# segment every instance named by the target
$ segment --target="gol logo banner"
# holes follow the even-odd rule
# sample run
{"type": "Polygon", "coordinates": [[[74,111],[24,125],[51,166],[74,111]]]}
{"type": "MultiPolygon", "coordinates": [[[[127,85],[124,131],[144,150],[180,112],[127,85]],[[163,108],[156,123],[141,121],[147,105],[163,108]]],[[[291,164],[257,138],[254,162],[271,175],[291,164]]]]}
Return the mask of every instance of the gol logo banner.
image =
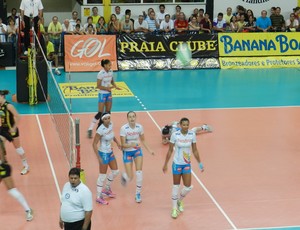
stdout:
{"type": "Polygon", "coordinates": [[[112,35],[69,35],[65,37],[65,67],[66,71],[78,72],[93,71],[98,71],[102,68],[100,63],[102,59],[109,59],[112,63],[112,69],[117,70],[116,42],[116,37],[112,35]]]}
{"type": "MultiPolygon", "coordinates": [[[[98,90],[96,87],[96,83],[94,82],[79,82],[75,83],[60,83],[59,86],[65,98],[97,98],[98,96],[98,90]]],[[[122,89],[120,90],[113,89],[112,92],[113,97],[133,97],[134,95],[129,88],[125,82],[116,82],[116,85],[122,89]]]]}

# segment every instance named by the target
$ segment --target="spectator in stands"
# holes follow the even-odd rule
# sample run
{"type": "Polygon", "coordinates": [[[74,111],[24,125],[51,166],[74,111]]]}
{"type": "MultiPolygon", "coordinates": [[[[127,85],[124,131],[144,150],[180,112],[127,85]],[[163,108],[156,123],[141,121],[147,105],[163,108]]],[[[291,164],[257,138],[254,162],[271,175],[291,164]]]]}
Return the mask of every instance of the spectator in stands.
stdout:
{"type": "Polygon", "coordinates": [[[149,32],[154,33],[156,33],[159,28],[159,23],[157,19],[156,21],[155,12],[153,11],[151,11],[149,17],[148,16],[145,20],[148,24],[148,28],[149,32]]]}
{"type": "Polygon", "coordinates": [[[144,20],[144,16],[143,15],[139,15],[138,20],[135,20],[134,25],[134,32],[139,33],[147,33],[148,31],[148,23],[144,20]]]}
{"type": "Polygon", "coordinates": [[[196,34],[198,34],[201,28],[199,23],[197,22],[197,18],[195,15],[188,24],[188,27],[189,33],[194,34],[198,33],[196,34]]]}
{"type": "Polygon", "coordinates": [[[147,13],[147,15],[145,11],[143,11],[143,15],[145,20],[148,18],[150,18],[150,14],[152,11],[155,12],[153,8],[148,8],[147,13]]]}
{"type": "Polygon", "coordinates": [[[271,7],[270,12],[270,16],[275,15],[276,11],[276,7],[271,7]]]}
{"type": "Polygon", "coordinates": [[[255,18],[252,10],[250,9],[247,10],[247,16],[248,20],[247,23],[249,21],[249,17],[252,16],[254,21],[256,21],[256,18],[255,18]]]}
{"type": "Polygon", "coordinates": [[[74,35],[84,35],[85,34],[83,30],[81,25],[80,24],[76,24],[75,29],[73,32],[74,35]]]}
{"type": "Polygon", "coordinates": [[[100,17],[100,15],[98,13],[98,8],[97,7],[93,7],[92,9],[92,13],[93,13],[91,17],[92,17],[92,24],[96,25],[100,17]]]}
{"type": "Polygon", "coordinates": [[[213,21],[213,31],[217,33],[220,32],[225,32],[226,28],[226,22],[223,18],[223,13],[219,13],[217,17],[217,19],[216,17],[213,21]]]}
{"type": "Polygon", "coordinates": [[[174,31],[174,22],[171,18],[170,20],[170,16],[171,15],[167,14],[166,13],[165,18],[160,24],[160,31],[164,33],[171,33],[169,32],[174,31]]]}
{"type": "Polygon", "coordinates": [[[178,19],[178,16],[181,11],[181,6],[179,5],[178,4],[175,8],[175,14],[172,15],[171,19],[174,21],[178,19]]]}
{"type": "Polygon", "coordinates": [[[159,25],[164,19],[165,21],[165,16],[167,13],[165,11],[165,6],[164,4],[160,4],[159,7],[159,11],[156,16],[156,18],[159,22],[159,25]]]}
{"type": "Polygon", "coordinates": [[[295,19],[299,21],[300,24],[299,17],[300,11],[300,7],[296,6],[298,7],[293,8],[293,12],[295,16],[295,19]]]}
{"type": "Polygon", "coordinates": [[[281,14],[281,8],[279,7],[277,7],[275,12],[276,13],[270,16],[272,27],[273,30],[277,32],[281,32],[286,30],[285,26],[285,22],[284,18],[281,14]]]}
{"type": "Polygon", "coordinates": [[[205,18],[203,19],[202,20],[200,23],[201,30],[205,32],[206,33],[211,33],[212,27],[212,23],[209,17],[209,14],[207,13],[205,13],[205,18]]]}
{"type": "Polygon", "coordinates": [[[233,15],[232,14],[232,8],[230,7],[228,7],[225,16],[224,14],[224,19],[226,22],[227,29],[229,30],[230,28],[231,19],[233,15]]]}
{"type": "Polygon", "coordinates": [[[123,19],[122,18],[125,16],[121,13],[121,9],[120,6],[116,6],[115,9],[115,14],[117,18],[119,21],[123,19]]]}
{"type": "Polygon", "coordinates": [[[54,45],[50,40],[49,42],[49,37],[47,35],[43,38],[45,39],[46,50],[47,60],[53,62],[54,62],[55,69],[54,73],[57,75],[61,75],[60,71],[58,69],[58,56],[56,52],[55,53],[54,45]]]}
{"type": "Polygon", "coordinates": [[[240,20],[237,22],[238,26],[238,32],[243,32],[245,27],[247,23],[245,20],[245,16],[243,13],[240,17],[240,20]]]}
{"type": "Polygon", "coordinates": [[[15,45],[16,41],[17,27],[16,28],[15,23],[13,19],[11,17],[8,22],[7,31],[7,41],[13,43],[14,47],[16,44],[15,45]]]}
{"type": "Polygon", "coordinates": [[[236,7],[236,11],[233,15],[237,16],[237,15],[241,16],[239,15],[244,14],[246,13],[246,10],[243,6],[239,5],[236,7]]]}
{"type": "Polygon", "coordinates": [[[16,8],[12,8],[11,13],[11,14],[9,17],[8,15],[7,22],[9,22],[9,18],[12,18],[14,21],[15,25],[18,25],[18,21],[19,17],[17,16],[17,12],[16,8]]]}
{"type": "Polygon", "coordinates": [[[99,19],[97,25],[96,23],[97,34],[107,34],[108,32],[108,27],[106,21],[105,23],[105,19],[102,15],[99,19]]]}
{"type": "Polygon", "coordinates": [[[256,30],[256,23],[253,16],[249,16],[248,21],[244,28],[245,31],[248,32],[255,32],[256,30]]]}
{"type": "Polygon", "coordinates": [[[2,18],[0,18],[0,43],[2,42],[6,42],[6,40],[7,26],[2,22],[2,18]]]}
{"type": "MultiPolygon", "coordinates": [[[[193,12],[190,16],[188,20],[190,22],[193,16],[194,17],[195,15],[196,19],[199,15],[199,9],[197,8],[196,7],[193,11],[193,12]]],[[[201,21],[200,17],[199,20],[201,21]]]]}
{"type": "Polygon", "coordinates": [[[128,15],[125,15],[125,20],[123,21],[121,21],[120,25],[120,29],[121,33],[124,33],[129,34],[133,32],[134,31],[133,28],[133,24],[131,20],[130,19],[130,15],[126,14],[128,15]]]}
{"type": "Polygon", "coordinates": [[[185,18],[185,16],[183,12],[181,12],[180,11],[179,16],[177,20],[175,20],[174,25],[175,31],[179,34],[187,33],[185,32],[188,31],[188,22],[185,18]]]}
{"type": "Polygon", "coordinates": [[[72,26],[74,32],[77,23],[76,22],[78,18],[78,12],[77,11],[73,11],[72,14],[72,19],[69,20],[70,25],[72,26]]]}
{"type": "Polygon", "coordinates": [[[296,32],[294,31],[298,30],[299,26],[299,21],[295,19],[295,15],[296,14],[292,13],[290,14],[290,18],[286,20],[286,25],[287,31],[292,32],[296,32]]]}
{"type": "Polygon", "coordinates": [[[233,15],[230,21],[230,31],[233,32],[238,32],[239,27],[238,29],[238,23],[235,15],[233,15]]]}
{"type": "Polygon", "coordinates": [[[53,43],[55,51],[55,53],[59,53],[60,40],[62,31],[62,26],[60,22],[59,23],[58,18],[57,16],[53,16],[52,21],[49,25],[48,28],[48,32],[50,41],[53,43]]]}
{"type": "Polygon", "coordinates": [[[197,16],[197,21],[199,24],[200,25],[201,20],[204,19],[205,15],[204,17],[204,9],[199,9],[199,12],[197,16]]]}
{"type": "Polygon", "coordinates": [[[66,34],[72,34],[73,32],[73,28],[71,24],[70,23],[69,19],[65,19],[62,25],[62,31],[63,35],[66,34]]]}
{"type": "Polygon", "coordinates": [[[87,19],[87,23],[84,24],[83,28],[85,33],[87,33],[88,28],[87,28],[89,24],[90,26],[90,23],[93,27],[93,31],[96,31],[96,26],[97,25],[93,24],[93,19],[90,15],[87,19]]]}
{"type": "Polygon", "coordinates": [[[43,20],[41,17],[38,22],[39,31],[43,36],[45,33],[45,29],[43,24],[43,20]]]}
{"type": "Polygon", "coordinates": [[[109,23],[108,24],[108,33],[111,34],[115,34],[119,33],[120,29],[119,20],[117,19],[115,14],[111,14],[109,23]]]}
{"type": "Polygon", "coordinates": [[[84,28],[81,23],[81,19],[79,17],[76,21],[76,25],[75,28],[78,24],[80,26],[80,30],[83,32],[84,32],[84,28]]]}
{"type": "Polygon", "coordinates": [[[26,55],[28,54],[27,49],[29,48],[30,44],[30,32],[29,34],[31,27],[30,18],[33,18],[34,28],[35,33],[38,33],[38,22],[39,18],[42,18],[43,14],[43,5],[41,1],[42,0],[35,0],[35,1],[32,7],[32,1],[30,0],[22,0],[20,5],[21,15],[21,20],[24,21],[25,26],[24,31],[24,42],[25,50],[24,54],[26,55]]]}
{"type": "Polygon", "coordinates": [[[87,27],[85,34],[88,35],[95,35],[97,32],[92,24],[89,24],[87,27]]]}
{"type": "Polygon", "coordinates": [[[269,17],[267,17],[267,12],[268,11],[264,10],[262,11],[261,12],[261,17],[257,18],[256,24],[257,28],[257,31],[260,32],[267,32],[271,29],[272,23],[271,25],[271,21],[269,17]]]}

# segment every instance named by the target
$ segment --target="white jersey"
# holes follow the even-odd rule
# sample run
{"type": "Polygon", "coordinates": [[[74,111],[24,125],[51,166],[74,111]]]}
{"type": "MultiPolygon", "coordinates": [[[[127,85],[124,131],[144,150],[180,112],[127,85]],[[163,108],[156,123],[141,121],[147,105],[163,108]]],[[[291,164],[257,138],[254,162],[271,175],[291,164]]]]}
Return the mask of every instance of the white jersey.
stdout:
{"type": "Polygon", "coordinates": [[[64,186],[62,191],[61,198],[61,203],[60,216],[64,223],[65,222],[71,223],[82,220],[85,218],[85,212],[88,211],[92,211],[93,209],[93,203],[92,194],[88,187],[82,183],[81,183],[76,187],[72,187],[69,181],[64,186]]]}
{"type": "Polygon", "coordinates": [[[22,0],[20,6],[20,10],[23,10],[25,16],[30,17],[31,14],[34,17],[38,16],[39,10],[43,10],[43,8],[44,8],[42,3],[41,0],[22,0]]]}
{"type": "Polygon", "coordinates": [[[196,143],[196,135],[194,131],[189,130],[187,134],[182,134],[180,130],[178,131],[177,131],[171,135],[170,141],[175,147],[175,152],[174,156],[173,161],[175,164],[182,165],[188,164],[192,161],[190,161],[191,153],[191,149],[192,143],[196,143]]]}
{"type": "MultiPolygon", "coordinates": [[[[107,87],[111,86],[111,84],[113,80],[113,72],[114,71],[110,70],[107,72],[103,69],[98,73],[97,78],[99,80],[101,80],[101,86],[107,87]]],[[[105,90],[100,90],[97,92],[102,93],[109,93],[109,91],[105,90]]]]}
{"type": "Polygon", "coordinates": [[[112,146],[111,144],[114,138],[113,125],[111,122],[108,127],[108,128],[103,125],[105,124],[103,124],[97,129],[96,133],[98,133],[101,137],[100,141],[100,145],[98,149],[100,151],[104,153],[108,153],[112,152],[112,146]]]}
{"type": "MultiPolygon", "coordinates": [[[[127,144],[132,143],[139,145],[140,141],[140,136],[144,134],[143,126],[137,123],[136,123],[135,127],[132,129],[129,125],[128,123],[121,127],[120,134],[121,137],[125,137],[125,141],[127,144]]],[[[136,150],[133,148],[124,148],[124,151],[131,151],[136,150]]]]}

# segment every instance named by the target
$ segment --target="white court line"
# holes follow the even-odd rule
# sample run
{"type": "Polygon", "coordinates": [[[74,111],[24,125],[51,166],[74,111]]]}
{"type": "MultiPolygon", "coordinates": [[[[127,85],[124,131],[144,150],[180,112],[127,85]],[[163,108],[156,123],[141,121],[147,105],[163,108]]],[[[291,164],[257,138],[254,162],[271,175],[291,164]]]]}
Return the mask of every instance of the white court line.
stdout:
{"type": "Polygon", "coordinates": [[[43,130],[41,126],[41,125],[38,115],[36,115],[36,119],[39,127],[40,132],[43,142],[46,153],[49,163],[51,171],[55,184],[58,194],[59,198],[60,198],[61,194],[61,190],[60,190],[58,182],[55,171],[53,164],[47,144],[45,138],[43,130]]]}
{"type": "MultiPolygon", "coordinates": [[[[217,207],[222,214],[226,219],[230,225],[231,225],[234,230],[236,230],[238,229],[229,217],[218,203],[211,193],[208,190],[205,186],[197,176],[192,169],[192,174],[200,185],[210,198],[217,207]]],[[[157,122],[155,120],[152,116],[147,110],[146,112],[150,118],[159,130],[160,132],[161,130],[161,129],[157,122]]]]}

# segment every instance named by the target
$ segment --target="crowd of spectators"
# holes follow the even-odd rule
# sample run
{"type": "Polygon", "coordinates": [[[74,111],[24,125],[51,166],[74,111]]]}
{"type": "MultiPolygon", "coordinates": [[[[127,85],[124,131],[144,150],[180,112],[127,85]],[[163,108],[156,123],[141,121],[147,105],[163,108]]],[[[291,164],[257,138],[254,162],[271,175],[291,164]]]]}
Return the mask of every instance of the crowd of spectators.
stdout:
{"type": "MultiPolygon", "coordinates": [[[[300,31],[299,23],[300,7],[297,7],[291,10],[289,17],[285,19],[281,13],[281,7],[273,7],[269,10],[262,10],[260,15],[254,15],[252,9],[246,9],[240,5],[236,6],[235,13],[229,6],[224,14],[221,12],[214,18],[202,9],[195,8],[191,14],[182,11],[180,5],[176,6],[173,14],[166,12],[164,4],[160,4],[157,11],[153,8],[149,8],[146,13],[144,10],[136,19],[132,18],[130,9],[126,9],[123,15],[120,6],[116,6],[108,21],[107,22],[103,16],[99,15],[97,6],[92,8],[92,14],[87,18],[86,22],[82,22],[77,11],[73,11],[71,18],[62,20],[54,15],[51,22],[45,26],[43,17],[39,15],[38,26],[40,34],[47,36],[47,40],[53,44],[55,54],[59,53],[62,48],[64,35],[69,34],[77,35],[116,34],[122,33],[127,34],[136,33],[140,34],[147,33],[158,34],[162,33],[183,34],[190,33],[194,34],[201,33],[238,32],[263,32],[274,31],[278,32],[289,31],[300,31]]],[[[17,34],[22,35],[18,37],[24,37],[24,23],[17,14],[17,9],[13,8],[8,18],[8,25],[3,24],[0,17],[0,42],[9,42],[16,43],[17,34]]]]}

